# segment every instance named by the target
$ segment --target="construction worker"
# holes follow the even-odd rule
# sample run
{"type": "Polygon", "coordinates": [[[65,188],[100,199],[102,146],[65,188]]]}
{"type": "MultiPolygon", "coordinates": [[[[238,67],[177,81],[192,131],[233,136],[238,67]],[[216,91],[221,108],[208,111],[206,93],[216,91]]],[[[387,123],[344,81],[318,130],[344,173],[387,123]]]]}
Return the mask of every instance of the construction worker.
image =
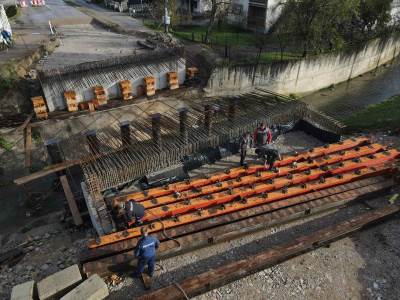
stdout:
{"type": "Polygon", "coordinates": [[[141,238],[138,243],[136,247],[134,252],[135,256],[138,260],[137,268],[133,275],[136,277],[140,276],[143,272],[146,265],[148,266],[148,274],[151,278],[154,274],[156,255],[156,251],[158,248],[160,243],[159,240],[153,237],[149,236],[146,228],[142,226],[141,231],[141,238]]]}
{"type": "Polygon", "coordinates": [[[243,166],[247,153],[247,149],[252,146],[252,142],[249,131],[245,133],[243,133],[242,137],[241,137],[239,149],[240,149],[240,165],[243,166]]]}
{"type": "Polygon", "coordinates": [[[271,143],[272,141],[272,133],[270,129],[263,123],[260,123],[259,128],[258,126],[254,132],[254,139],[255,147],[258,148],[264,147],[266,145],[271,143]]]}
{"type": "Polygon", "coordinates": [[[271,169],[274,167],[275,162],[277,159],[281,160],[281,156],[278,150],[272,145],[269,145],[264,148],[264,152],[263,154],[265,161],[265,167],[266,169],[268,164],[268,168],[271,169]],[[266,160],[265,158],[266,155],[266,160]]]}
{"type": "Polygon", "coordinates": [[[135,221],[134,226],[138,226],[142,224],[142,219],[145,213],[145,209],[144,206],[138,203],[133,200],[130,200],[125,203],[125,217],[126,227],[128,228],[130,223],[134,220],[135,221]]]}

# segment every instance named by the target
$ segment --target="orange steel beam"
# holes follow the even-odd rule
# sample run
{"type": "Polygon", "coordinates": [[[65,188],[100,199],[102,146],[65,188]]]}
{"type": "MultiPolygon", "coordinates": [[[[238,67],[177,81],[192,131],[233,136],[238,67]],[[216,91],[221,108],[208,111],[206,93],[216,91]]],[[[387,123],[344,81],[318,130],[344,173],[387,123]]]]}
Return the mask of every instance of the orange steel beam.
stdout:
{"type": "MultiPolygon", "coordinates": [[[[113,201],[116,206],[119,202],[124,202],[129,200],[142,201],[148,200],[152,198],[173,194],[175,192],[180,192],[226,180],[233,179],[244,174],[247,175],[253,174],[258,171],[264,169],[264,166],[258,165],[250,166],[247,169],[243,167],[234,168],[230,169],[229,173],[216,173],[208,178],[189,180],[185,182],[181,182],[174,184],[167,185],[163,187],[155,188],[141,192],[137,192],[117,197],[113,201]]],[[[281,167],[295,162],[314,158],[353,148],[365,144],[369,142],[369,139],[365,137],[360,137],[358,138],[348,139],[338,143],[315,148],[311,150],[296,155],[285,157],[280,161],[276,162],[276,166],[281,167]]]]}
{"type": "Polygon", "coordinates": [[[240,199],[238,196],[239,201],[232,201],[223,205],[205,210],[200,210],[192,212],[176,217],[154,222],[148,225],[137,227],[123,231],[100,237],[98,241],[94,239],[90,240],[88,244],[88,248],[95,248],[120,241],[138,237],[140,236],[140,227],[147,227],[150,232],[155,232],[175,227],[194,222],[248,208],[305,194],[310,192],[324,189],[369,177],[391,173],[395,170],[391,164],[384,164],[366,168],[360,169],[355,172],[349,172],[340,174],[340,176],[326,178],[323,182],[321,180],[309,182],[305,185],[287,187],[284,193],[283,190],[275,191],[265,194],[260,197],[253,197],[240,199]]]}
{"type": "Polygon", "coordinates": [[[266,171],[264,166],[262,172],[259,171],[252,175],[240,177],[240,182],[238,179],[234,181],[224,181],[183,192],[151,199],[140,202],[146,209],[154,208],[163,205],[169,204],[202,196],[208,194],[219,192],[231,188],[235,188],[249,184],[253,184],[270,179],[278,177],[285,176],[290,173],[298,173],[308,169],[320,167],[363,156],[372,155],[384,149],[380,144],[372,144],[370,145],[361,147],[357,149],[352,149],[346,151],[342,150],[346,153],[336,153],[324,158],[318,158],[311,161],[300,162],[295,166],[284,166],[279,169],[279,173],[274,173],[270,171],[266,171]]]}
{"type": "MultiPolygon", "coordinates": [[[[258,194],[269,192],[273,190],[280,189],[287,186],[304,183],[320,178],[321,176],[326,177],[358,169],[381,164],[395,159],[400,153],[395,150],[391,150],[383,153],[378,153],[372,157],[365,157],[357,158],[357,162],[348,160],[342,162],[343,166],[338,166],[336,169],[335,166],[327,166],[323,169],[309,169],[309,174],[300,173],[294,174],[290,174],[286,177],[280,177],[275,179],[273,183],[267,183],[251,184],[237,188],[233,188],[226,192],[221,192],[200,197],[189,200],[147,210],[145,215],[142,221],[150,221],[188,212],[194,210],[206,208],[210,206],[222,204],[234,200],[237,196],[244,198],[258,194]]],[[[271,179],[275,175],[271,172],[265,176],[271,175],[271,179]]]]}

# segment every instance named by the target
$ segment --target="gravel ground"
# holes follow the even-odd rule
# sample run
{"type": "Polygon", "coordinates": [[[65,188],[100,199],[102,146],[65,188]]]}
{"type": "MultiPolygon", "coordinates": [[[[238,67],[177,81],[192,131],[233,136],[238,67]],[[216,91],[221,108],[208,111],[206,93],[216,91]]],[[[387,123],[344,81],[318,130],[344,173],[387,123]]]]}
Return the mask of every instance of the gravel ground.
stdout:
{"type": "Polygon", "coordinates": [[[0,244],[2,253],[19,245],[23,245],[24,257],[14,265],[0,265],[0,299],[9,299],[11,292],[13,286],[33,279],[37,282],[51,274],[70,266],[78,262],[78,254],[86,244],[86,237],[91,236],[91,229],[77,231],[76,229],[71,228],[65,223],[60,223],[60,214],[54,213],[47,216],[45,220],[37,220],[37,227],[23,232],[24,230],[10,234],[0,234],[0,244]]]}

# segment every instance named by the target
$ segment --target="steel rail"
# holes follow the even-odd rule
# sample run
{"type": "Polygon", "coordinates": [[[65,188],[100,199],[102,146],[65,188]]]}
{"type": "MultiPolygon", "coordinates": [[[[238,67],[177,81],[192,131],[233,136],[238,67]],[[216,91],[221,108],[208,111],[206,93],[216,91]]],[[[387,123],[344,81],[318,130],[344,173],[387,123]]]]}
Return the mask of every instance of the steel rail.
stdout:
{"type": "MultiPolygon", "coordinates": [[[[242,175],[249,175],[264,170],[264,166],[258,165],[247,168],[243,167],[233,168],[229,170],[229,173],[217,173],[212,175],[208,178],[198,179],[168,185],[163,187],[150,189],[146,191],[133,193],[117,197],[113,200],[117,203],[121,201],[126,201],[130,200],[141,201],[148,200],[154,198],[171,194],[201,187],[205,185],[235,178],[242,175]]],[[[311,151],[308,151],[292,156],[283,157],[281,161],[276,161],[276,166],[280,167],[288,165],[292,163],[315,158],[350,149],[364,144],[368,142],[368,138],[360,137],[361,138],[350,139],[336,144],[332,144],[322,147],[315,148],[311,151]]]]}
{"type": "MultiPolygon", "coordinates": [[[[379,166],[375,163],[364,163],[362,168],[354,172],[350,171],[342,174],[338,177],[330,177],[323,180],[323,182],[319,181],[312,183],[307,183],[307,186],[294,186],[286,190],[276,191],[263,196],[260,200],[257,196],[256,200],[250,199],[245,199],[246,195],[253,195],[250,190],[242,194],[242,199],[239,197],[230,199],[230,203],[226,202],[222,205],[205,210],[200,210],[171,218],[163,220],[162,224],[154,222],[149,225],[143,225],[148,228],[150,232],[156,232],[168,228],[175,227],[224,214],[261,204],[296,196],[313,191],[319,190],[357,180],[367,177],[375,176],[392,171],[394,166],[379,166]],[[235,199],[240,199],[240,201],[231,201],[235,199]],[[368,165],[375,167],[367,167],[368,165]]],[[[111,234],[99,237],[98,240],[90,240],[88,244],[88,248],[95,248],[120,241],[134,238],[140,236],[140,227],[136,227],[125,231],[111,234]]],[[[260,188],[260,194],[264,190],[269,190],[269,186],[260,188]]],[[[353,165],[346,168],[354,170],[357,167],[353,165]]],[[[299,178],[299,182],[304,182],[304,179],[299,178]]],[[[398,155],[397,151],[392,155],[398,155]]],[[[213,204],[219,203],[214,201],[213,204]]],[[[391,160],[394,157],[390,156],[391,160]]],[[[390,162],[390,159],[385,160],[390,162]]],[[[291,182],[297,182],[296,180],[291,182]]]]}
{"type": "MultiPolygon", "coordinates": [[[[146,209],[158,207],[163,205],[170,204],[214,193],[247,185],[255,184],[263,181],[301,172],[306,170],[335,164],[342,161],[365,156],[371,156],[384,149],[380,144],[373,144],[373,145],[365,146],[356,149],[344,151],[346,153],[335,153],[330,155],[328,159],[317,158],[317,159],[300,162],[298,164],[286,166],[282,164],[277,173],[267,170],[266,171],[264,166],[252,166],[251,170],[247,169],[244,174],[238,174],[238,177],[231,177],[227,180],[224,180],[228,174],[221,175],[222,179],[214,184],[210,184],[202,186],[198,186],[190,191],[187,190],[180,193],[175,191],[173,195],[168,195],[160,197],[155,197],[149,200],[139,201],[146,209]],[[259,167],[259,170],[254,173],[252,172],[259,167]],[[252,175],[240,176],[251,173],[252,175]],[[233,180],[235,178],[238,180],[233,180]]],[[[116,208],[122,202],[112,199],[113,205],[116,208]]]]}
{"type": "MultiPolygon", "coordinates": [[[[198,232],[175,238],[179,243],[181,247],[177,247],[177,242],[173,240],[166,240],[161,234],[159,238],[162,241],[157,252],[157,257],[160,260],[186,253],[197,249],[232,240],[247,234],[302,218],[306,218],[313,215],[343,206],[355,201],[359,201],[379,195],[383,194],[395,184],[392,180],[382,179],[382,181],[342,192],[331,194],[322,198],[312,199],[306,198],[301,196],[287,199],[286,201],[264,205],[268,212],[245,219],[242,219],[232,223],[227,223],[217,227],[209,228],[198,232]]],[[[125,252],[106,257],[98,256],[87,262],[83,261],[83,270],[88,277],[93,274],[98,274],[101,276],[105,276],[115,272],[131,270],[136,266],[136,259],[131,249],[126,249],[125,252]]]]}

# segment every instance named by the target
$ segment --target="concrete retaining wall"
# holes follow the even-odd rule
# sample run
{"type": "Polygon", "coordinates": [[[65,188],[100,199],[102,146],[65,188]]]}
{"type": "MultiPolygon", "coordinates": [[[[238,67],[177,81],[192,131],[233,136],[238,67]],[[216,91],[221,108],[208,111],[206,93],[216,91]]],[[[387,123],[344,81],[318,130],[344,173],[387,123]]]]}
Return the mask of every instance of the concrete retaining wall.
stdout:
{"type": "Polygon", "coordinates": [[[356,50],[344,52],[324,55],[314,58],[304,59],[291,62],[280,62],[269,64],[251,65],[247,65],[228,67],[218,67],[214,69],[205,89],[206,93],[210,96],[217,96],[234,95],[240,93],[248,92],[255,87],[261,87],[267,90],[282,94],[304,94],[313,92],[321,89],[350,79],[372,70],[381,65],[390,61],[400,54],[400,38],[396,38],[392,37],[384,40],[378,39],[370,41],[363,47],[356,50]]]}
{"type": "Polygon", "coordinates": [[[51,70],[46,70],[40,73],[41,83],[49,111],[66,110],[66,103],[63,95],[64,91],[73,90],[77,93],[77,102],[91,101],[94,97],[93,87],[97,85],[102,85],[106,92],[108,99],[120,99],[121,97],[119,82],[123,80],[129,80],[132,84],[132,94],[136,97],[139,86],[145,86],[144,81],[144,77],[149,76],[155,76],[155,87],[157,91],[168,87],[167,77],[167,73],[174,71],[178,73],[178,78],[179,84],[183,84],[185,80],[186,70],[186,60],[181,56],[180,49],[154,51],[148,54],[112,58],[108,60],[88,63],[51,70]]]}

